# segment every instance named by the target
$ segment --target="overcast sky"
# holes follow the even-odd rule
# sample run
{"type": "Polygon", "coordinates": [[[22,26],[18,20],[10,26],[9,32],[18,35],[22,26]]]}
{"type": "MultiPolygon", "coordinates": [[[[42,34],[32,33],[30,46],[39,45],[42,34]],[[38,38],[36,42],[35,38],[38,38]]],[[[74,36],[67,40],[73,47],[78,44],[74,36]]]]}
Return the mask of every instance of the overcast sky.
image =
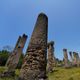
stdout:
{"type": "Polygon", "coordinates": [[[36,22],[37,17],[39,13],[43,12],[47,15],[49,20],[49,23],[48,28],[49,26],[48,39],[50,41],[55,41],[55,56],[61,59],[63,58],[63,53],[62,49],[67,47],[68,51],[78,51],[80,54],[80,0],[0,0],[0,48],[1,50],[3,46],[9,45],[14,47],[18,38],[18,36],[23,34],[24,33],[28,35],[28,39],[25,46],[24,52],[26,51],[28,43],[30,39],[30,37],[32,33],[34,26],[36,22]]]}

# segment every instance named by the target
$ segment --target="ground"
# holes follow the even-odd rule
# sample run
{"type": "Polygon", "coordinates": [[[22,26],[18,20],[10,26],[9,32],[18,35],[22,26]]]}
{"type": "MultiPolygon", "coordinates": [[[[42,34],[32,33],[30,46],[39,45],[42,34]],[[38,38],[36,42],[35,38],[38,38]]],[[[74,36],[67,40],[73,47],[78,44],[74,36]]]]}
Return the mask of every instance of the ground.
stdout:
{"type": "Polygon", "coordinates": [[[54,72],[49,74],[49,80],[80,80],[80,68],[74,68],[68,69],[60,68],[56,68],[54,72]]]}
{"type": "MultiPolygon", "coordinates": [[[[48,74],[49,78],[49,80],[80,80],[80,68],[73,68],[69,69],[59,68],[55,68],[55,71],[53,72],[48,74]]],[[[4,79],[0,78],[0,80],[14,80],[16,78],[2,78],[4,79]]],[[[4,67],[0,67],[0,72],[2,72],[6,69],[4,67]]],[[[20,75],[19,74],[19,70],[17,68],[16,70],[16,76],[20,75]]]]}

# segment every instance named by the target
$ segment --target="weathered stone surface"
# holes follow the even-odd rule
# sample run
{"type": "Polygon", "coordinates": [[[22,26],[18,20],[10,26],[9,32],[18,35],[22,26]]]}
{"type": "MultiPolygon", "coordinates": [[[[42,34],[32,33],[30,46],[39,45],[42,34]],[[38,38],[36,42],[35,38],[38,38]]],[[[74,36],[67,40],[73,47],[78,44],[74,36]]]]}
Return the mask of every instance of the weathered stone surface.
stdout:
{"type": "Polygon", "coordinates": [[[69,53],[71,61],[71,65],[73,68],[73,57],[72,53],[74,53],[70,51],[69,53]]]}
{"type": "Polygon", "coordinates": [[[77,63],[77,67],[80,67],[80,60],[79,55],[80,54],[76,53],[77,63]]]}
{"type": "Polygon", "coordinates": [[[22,53],[24,46],[26,42],[27,37],[24,33],[22,37],[20,36],[15,47],[13,51],[9,57],[7,62],[6,65],[8,68],[8,72],[14,71],[17,66],[17,65],[19,61],[19,59],[22,53]]]}
{"type": "Polygon", "coordinates": [[[20,75],[19,80],[45,80],[46,78],[46,69],[47,59],[46,61],[47,53],[47,40],[48,26],[48,19],[46,15],[42,13],[40,14],[39,14],[35,27],[32,34],[30,42],[28,47],[27,52],[24,63],[22,66],[20,73],[20,75]]]}
{"type": "Polygon", "coordinates": [[[19,43],[21,39],[21,36],[19,36],[18,40],[15,47],[13,51],[9,57],[7,61],[5,66],[8,67],[9,64],[13,63],[11,61],[11,59],[14,54],[13,53],[16,49],[17,48],[19,43]],[[11,62],[12,63],[10,63],[10,62],[11,62]]]}
{"type": "Polygon", "coordinates": [[[79,57],[78,53],[74,52],[73,51],[74,60],[73,58],[74,62],[73,64],[75,67],[79,67],[80,65],[79,57]]]}
{"type": "Polygon", "coordinates": [[[76,68],[77,64],[76,52],[73,52],[74,60],[73,58],[74,62],[73,64],[76,68]]]}
{"type": "Polygon", "coordinates": [[[68,59],[67,49],[63,49],[64,58],[64,62],[65,68],[69,68],[68,59]]]}
{"type": "Polygon", "coordinates": [[[47,69],[48,72],[53,72],[53,68],[55,67],[56,63],[55,57],[54,54],[54,41],[52,41],[48,43],[48,56],[47,69]]]}
{"type": "Polygon", "coordinates": [[[15,71],[5,71],[4,73],[0,74],[0,77],[3,77],[1,78],[6,77],[14,77],[15,75],[15,71]]]}
{"type": "Polygon", "coordinates": [[[20,35],[16,43],[14,50],[17,48],[18,48],[19,43],[21,39],[21,37],[20,35]]]}
{"type": "Polygon", "coordinates": [[[69,53],[71,60],[72,63],[73,59],[73,58],[71,50],[69,53]]]}

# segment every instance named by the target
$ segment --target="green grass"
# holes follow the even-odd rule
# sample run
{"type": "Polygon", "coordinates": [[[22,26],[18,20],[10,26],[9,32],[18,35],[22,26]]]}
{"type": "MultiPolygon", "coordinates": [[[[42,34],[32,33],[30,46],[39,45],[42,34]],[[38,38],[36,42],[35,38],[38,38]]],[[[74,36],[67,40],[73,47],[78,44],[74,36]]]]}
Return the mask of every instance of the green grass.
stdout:
{"type": "Polygon", "coordinates": [[[54,72],[49,74],[49,80],[80,80],[80,68],[74,68],[68,69],[60,68],[56,68],[54,72]]]}
{"type": "MultiPolygon", "coordinates": [[[[0,80],[14,80],[18,77],[20,72],[19,71],[21,70],[16,69],[15,74],[17,75],[14,77],[12,77],[0,78],[0,80]]],[[[5,67],[0,67],[0,73],[2,73],[8,68],[5,67]]]]}
{"type": "MultiPolygon", "coordinates": [[[[49,73],[48,76],[49,76],[49,80],[80,80],[80,68],[73,68],[69,69],[59,68],[55,68],[55,71],[53,73],[49,73]]],[[[15,80],[15,78],[0,78],[0,80],[15,80]]],[[[16,69],[16,77],[19,76],[20,70],[16,69]]],[[[0,73],[4,71],[5,69],[5,67],[0,67],[0,73]]]]}

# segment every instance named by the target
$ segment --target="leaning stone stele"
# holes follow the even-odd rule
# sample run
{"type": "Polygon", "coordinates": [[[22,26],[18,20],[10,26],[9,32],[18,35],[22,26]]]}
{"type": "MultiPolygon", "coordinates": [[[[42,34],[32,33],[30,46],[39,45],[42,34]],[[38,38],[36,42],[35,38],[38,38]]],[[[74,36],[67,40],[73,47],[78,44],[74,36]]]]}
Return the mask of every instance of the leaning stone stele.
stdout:
{"type": "Polygon", "coordinates": [[[5,66],[8,68],[3,74],[3,78],[5,76],[13,76],[15,72],[15,68],[17,67],[19,60],[20,57],[22,53],[25,43],[26,43],[27,35],[23,34],[22,38],[20,35],[19,37],[15,47],[8,59],[5,66]]]}
{"type": "Polygon", "coordinates": [[[22,66],[20,73],[19,80],[46,80],[46,70],[47,58],[46,60],[47,56],[47,40],[48,36],[47,38],[48,30],[48,20],[47,16],[43,13],[40,13],[37,19],[37,21],[31,37],[30,42],[28,46],[27,52],[25,58],[25,60],[22,66]]]}
{"type": "Polygon", "coordinates": [[[19,36],[18,40],[14,49],[10,54],[10,55],[7,61],[5,66],[8,67],[11,63],[10,64],[12,57],[11,56],[15,55],[12,53],[16,50],[21,39],[21,36],[19,36]]]}

